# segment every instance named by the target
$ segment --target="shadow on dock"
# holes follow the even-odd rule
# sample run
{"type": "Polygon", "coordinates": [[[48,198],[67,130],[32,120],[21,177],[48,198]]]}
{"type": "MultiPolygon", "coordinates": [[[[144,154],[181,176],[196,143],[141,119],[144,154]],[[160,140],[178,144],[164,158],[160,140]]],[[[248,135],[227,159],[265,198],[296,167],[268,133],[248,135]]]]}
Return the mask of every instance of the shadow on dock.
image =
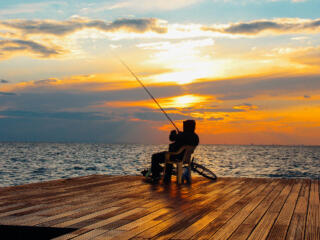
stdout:
{"type": "Polygon", "coordinates": [[[59,228],[45,227],[23,226],[1,225],[0,226],[0,232],[2,236],[11,236],[7,239],[21,240],[28,239],[39,239],[43,240],[56,238],[57,237],[74,231],[78,229],[66,228],[59,228]]]}

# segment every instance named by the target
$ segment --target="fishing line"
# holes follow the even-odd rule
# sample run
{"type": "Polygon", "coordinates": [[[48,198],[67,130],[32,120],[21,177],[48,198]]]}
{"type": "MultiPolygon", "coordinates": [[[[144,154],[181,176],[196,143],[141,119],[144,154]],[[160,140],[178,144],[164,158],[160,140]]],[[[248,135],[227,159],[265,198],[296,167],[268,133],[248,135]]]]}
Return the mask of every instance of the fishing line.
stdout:
{"type": "MultiPolygon", "coordinates": [[[[115,56],[122,64],[134,77],[140,84],[145,90],[148,94],[154,101],[167,118],[172,124],[179,133],[179,130],[172,120],[161,106],[157,100],[155,99],[151,93],[146,87],[143,83],[137,76],[122,59],[118,56],[114,54],[115,56]]],[[[207,168],[198,163],[195,162],[193,157],[191,164],[191,170],[196,172],[204,177],[212,180],[216,180],[217,178],[217,176],[211,171],[207,168]]],[[[151,169],[142,171],[143,175],[147,177],[150,173],[151,169]]]]}
{"type": "Polygon", "coordinates": [[[122,64],[134,77],[144,89],[157,105],[159,108],[164,114],[171,123],[175,128],[178,132],[180,132],[176,125],[175,124],[165,111],[161,106],[157,100],[155,99],[151,93],[146,87],[143,83],[137,76],[129,67],[119,56],[115,55],[122,64]]]}

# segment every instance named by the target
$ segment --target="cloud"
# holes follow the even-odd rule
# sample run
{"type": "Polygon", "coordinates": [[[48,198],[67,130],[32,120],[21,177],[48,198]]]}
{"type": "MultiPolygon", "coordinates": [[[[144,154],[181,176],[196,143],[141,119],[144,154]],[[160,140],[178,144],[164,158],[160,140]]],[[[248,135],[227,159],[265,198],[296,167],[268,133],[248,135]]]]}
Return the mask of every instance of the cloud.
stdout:
{"type": "MultiPolygon", "coordinates": [[[[67,109],[86,109],[94,112],[95,110],[104,112],[111,105],[116,101],[132,102],[144,100],[151,104],[154,104],[142,87],[137,87],[125,89],[119,89],[115,90],[109,87],[108,82],[104,83],[100,83],[99,87],[106,90],[93,91],[87,86],[97,84],[89,78],[86,82],[80,83],[80,86],[69,84],[68,80],[48,79],[43,80],[35,81],[30,83],[26,82],[19,84],[11,84],[11,87],[6,85],[7,89],[5,94],[10,95],[6,92],[15,92],[19,94],[14,100],[10,97],[3,96],[1,100],[2,106],[9,106],[14,109],[22,109],[26,111],[48,111],[49,108],[52,111],[61,111],[67,109]],[[108,106],[104,103],[111,103],[108,106]],[[59,84],[55,84],[57,80],[59,84]]],[[[148,86],[148,88],[156,98],[161,97],[172,97],[181,94],[183,90],[181,86],[148,86]]]]}
{"type": "Polygon", "coordinates": [[[130,142],[135,143],[163,143],[167,142],[167,132],[163,135],[160,131],[155,131],[154,125],[150,124],[145,124],[145,122],[120,121],[107,121],[86,120],[66,119],[22,118],[0,118],[0,126],[6,126],[0,128],[0,141],[14,141],[57,142],[90,142],[113,143],[126,143],[130,142]]]}
{"type": "Polygon", "coordinates": [[[203,26],[201,30],[206,31],[218,32],[228,34],[251,35],[257,35],[266,31],[272,32],[277,34],[292,33],[320,33],[320,19],[310,19],[288,18],[279,18],[272,20],[256,20],[249,22],[234,23],[227,25],[218,25],[211,27],[207,26],[203,26]]]}
{"type": "Polygon", "coordinates": [[[9,81],[2,79],[0,79],[0,83],[9,83],[9,81]]]}
{"type": "MultiPolygon", "coordinates": [[[[135,140],[139,135],[139,141],[154,142],[154,136],[162,133],[156,129],[168,123],[163,114],[153,108],[137,106],[129,106],[122,108],[112,105],[116,101],[151,101],[142,88],[135,88],[112,91],[108,90],[96,92],[86,90],[74,91],[66,86],[60,89],[56,89],[56,79],[44,79],[39,81],[31,87],[19,88],[17,96],[1,95],[0,127],[0,140],[22,141],[26,140],[55,141],[102,141],[109,142],[135,140]],[[111,103],[110,105],[96,106],[105,102],[111,103]]],[[[251,121],[259,125],[259,120],[263,120],[263,128],[267,128],[264,124],[267,115],[264,111],[266,105],[275,100],[271,97],[264,98],[262,106],[259,99],[224,101],[217,101],[216,98],[237,95],[245,95],[249,94],[253,97],[262,94],[273,96],[278,95],[285,99],[292,92],[299,94],[299,101],[309,105],[317,103],[319,96],[316,91],[320,92],[320,75],[312,76],[260,78],[247,78],[196,83],[180,86],[165,86],[148,88],[158,99],[166,97],[173,97],[192,92],[199,95],[208,94],[214,96],[206,102],[199,104],[189,109],[178,109],[173,107],[167,110],[169,114],[177,124],[181,124],[181,120],[192,117],[201,120],[198,127],[207,125],[212,131],[206,131],[206,135],[216,131],[228,131],[228,127],[235,131],[246,131],[244,121],[247,125],[251,121]],[[304,96],[313,96],[311,100],[302,96],[304,96]],[[243,124],[239,126],[237,121],[243,124]]],[[[296,108],[296,102],[290,101],[290,107],[296,108]]],[[[268,111],[278,107],[279,102],[268,111]]],[[[163,142],[167,140],[167,131],[165,135],[163,142]]]]}
{"type": "Polygon", "coordinates": [[[53,78],[48,78],[50,79],[46,79],[34,81],[34,84],[38,85],[39,84],[43,85],[47,85],[49,84],[58,82],[58,80],[53,78]]]}
{"type": "Polygon", "coordinates": [[[259,95],[267,95],[271,96],[282,95],[287,96],[287,94],[300,92],[303,91],[311,92],[314,91],[320,91],[320,75],[300,75],[302,76],[274,77],[268,77],[261,78],[257,77],[249,78],[239,78],[231,80],[218,80],[191,84],[185,87],[191,90],[195,93],[202,94],[210,94],[216,96],[218,100],[228,101],[241,100],[249,99],[259,95]]]}
{"type": "Polygon", "coordinates": [[[107,22],[100,20],[92,20],[80,18],[73,18],[73,19],[64,21],[48,20],[14,20],[0,21],[0,27],[12,29],[21,31],[23,35],[40,34],[49,34],[58,36],[62,36],[76,32],[85,29],[96,29],[105,32],[114,32],[121,31],[138,33],[142,33],[150,31],[162,34],[167,32],[167,29],[163,22],[158,19],[154,18],[128,18],[118,19],[112,22],[107,22]]]}
{"type": "Polygon", "coordinates": [[[25,40],[0,40],[0,58],[5,58],[9,57],[13,54],[19,53],[22,52],[28,52],[34,54],[35,54],[40,57],[47,57],[56,56],[62,53],[63,52],[60,48],[56,48],[48,47],[44,45],[37,43],[33,41],[25,40]]]}
{"type": "Polygon", "coordinates": [[[320,46],[313,46],[311,47],[302,47],[292,48],[288,47],[284,48],[275,48],[270,51],[267,56],[269,56],[275,59],[285,59],[292,62],[300,64],[308,65],[313,66],[320,66],[320,46]]]}
{"type": "Polygon", "coordinates": [[[252,110],[256,110],[258,107],[252,104],[248,103],[242,103],[244,104],[239,104],[233,107],[234,109],[248,111],[252,110]]]}
{"type": "Polygon", "coordinates": [[[167,41],[163,42],[159,42],[147,43],[138,44],[137,47],[148,50],[168,50],[172,51],[174,49],[181,48],[185,50],[186,49],[193,49],[199,47],[204,47],[213,46],[214,44],[214,40],[210,38],[206,38],[208,39],[192,40],[187,40],[181,41],[174,43],[167,41]]]}
{"type": "Polygon", "coordinates": [[[0,111],[0,115],[13,118],[21,118],[19,117],[28,118],[35,118],[40,119],[44,118],[57,119],[66,119],[87,120],[107,120],[108,118],[102,116],[95,112],[36,112],[32,111],[14,110],[9,110],[5,111],[0,111]]]}
{"type": "MultiPolygon", "coordinates": [[[[11,39],[28,39],[32,37],[42,37],[42,39],[56,37],[61,38],[83,30],[94,29],[100,32],[102,38],[109,37],[114,40],[118,39],[138,37],[146,37],[151,38],[156,36],[154,35],[142,35],[151,32],[160,38],[167,39],[181,39],[207,37],[207,43],[199,40],[199,44],[211,44],[208,39],[212,37],[229,37],[234,35],[241,36],[254,36],[262,34],[266,32],[277,34],[300,33],[320,33],[320,19],[281,18],[271,20],[261,19],[254,20],[250,22],[245,22],[215,25],[185,24],[169,24],[167,21],[155,18],[127,18],[117,19],[110,22],[102,20],[97,20],[77,17],[71,19],[62,21],[52,20],[28,20],[22,19],[0,20],[0,33],[4,38],[11,39]],[[138,35],[132,35],[133,32],[138,35]],[[124,33],[130,33],[129,35],[124,33]]],[[[153,44],[141,44],[139,47],[153,50],[168,47],[168,42],[160,42],[153,44]]],[[[87,33],[85,36],[88,37],[87,33]]]]}
{"type": "Polygon", "coordinates": [[[310,65],[315,65],[320,66],[320,46],[316,46],[318,47],[311,47],[301,48],[295,49],[287,54],[286,55],[290,60],[295,62],[310,65]]]}
{"type": "Polygon", "coordinates": [[[13,96],[17,94],[10,92],[0,92],[0,97],[1,95],[6,96],[13,96]]]}
{"type": "MultiPolygon", "coordinates": [[[[147,109],[144,111],[139,110],[141,111],[134,112],[132,116],[140,120],[161,121],[166,121],[166,118],[162,112],[158,111],[150,111],[150,109],[147,109]]],[[[190,116],[177,113],[170,113],[170,117],[175,120],[177,121],[182,120],[186,120],[190,118],[190,116]]]]}

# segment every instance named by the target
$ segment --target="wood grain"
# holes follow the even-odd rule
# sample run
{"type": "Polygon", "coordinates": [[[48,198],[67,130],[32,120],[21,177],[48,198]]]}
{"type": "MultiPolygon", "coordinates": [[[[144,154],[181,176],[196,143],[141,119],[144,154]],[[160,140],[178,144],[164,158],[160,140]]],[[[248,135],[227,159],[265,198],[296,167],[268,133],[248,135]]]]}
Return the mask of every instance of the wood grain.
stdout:
{"type": "Polygon", "coordinates": [[[201,177],[193,176],[192,185],[177,185],[174,180],[170,185],[158,184],[152,185],[144,182],[141,176],[114,176],[92,175],[10,187],[0,188],[0,225],[36,227],[63,228],[75,229],[74,231],[60,236],[55,239],[133,239],[137,240],[148,239],[213,239],[217,240],[254,239],[270,239],[274,240],[283,239],[305,239],[320,240],[319,180],[297,179],[245,178],[220,178],[214,182],[201,177]]]}

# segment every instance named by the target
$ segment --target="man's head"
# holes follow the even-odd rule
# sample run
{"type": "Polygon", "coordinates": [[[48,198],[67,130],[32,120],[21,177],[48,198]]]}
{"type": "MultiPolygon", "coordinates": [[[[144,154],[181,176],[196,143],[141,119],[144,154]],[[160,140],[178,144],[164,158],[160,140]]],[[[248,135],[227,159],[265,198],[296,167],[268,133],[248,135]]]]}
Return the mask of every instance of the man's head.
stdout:
{"type": "Polygon", "coordinates": [[[196,123],[195,120],[187,120],[183,121],[183,131],[186,132],[194,132],[195,130],[196,123]]]}

